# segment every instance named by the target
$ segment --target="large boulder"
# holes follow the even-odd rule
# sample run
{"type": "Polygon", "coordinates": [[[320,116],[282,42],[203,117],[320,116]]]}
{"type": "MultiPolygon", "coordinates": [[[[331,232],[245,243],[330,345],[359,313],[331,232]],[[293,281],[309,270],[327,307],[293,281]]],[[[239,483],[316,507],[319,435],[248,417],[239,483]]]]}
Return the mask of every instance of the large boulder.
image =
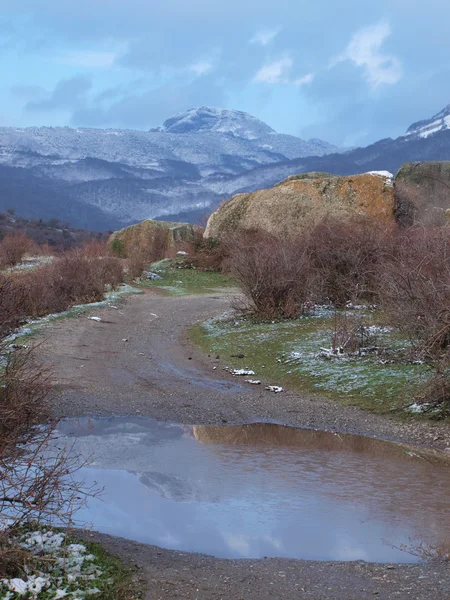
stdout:
{"type": "Polygon", "coordinates": [[[389,173],[377,172],[351,176],[338,176],[325,173],[310,173],[292,176],[272,188],[235,196],[223,204],[210,216],[204,235],[209,238],[219,238],[225,234],[243,230],[261,229],[279,235],[297,233],[310,228],[326,217],[339,218],[361,215],[373,217],[382,222],[394,223],[395,195],[392,177],[389,173]]]}
{"type": "Polygon", "coordinates": [[[398,220],[402,223],[408,225],[418,222],[428,225],[443,225],[448,223],[450,207],[450,161],[418,162],[406,163],[399,171],[395,179],[396,197],[396,212],[398,220]]]}
{"type": "Polygon", "coordinates": [[[178,249],[182,249],[189,245],[194,244],[196,236],[201,231],[200,227],[186,223],[159,221],[149,219],[115,232],[109,237],[109,243],[115,252],[119,255],[126,257],[131,248],[149,249],[158,246],[158,249],[163,249],[165,253],[169,253],[174,252],[178,249]]]}

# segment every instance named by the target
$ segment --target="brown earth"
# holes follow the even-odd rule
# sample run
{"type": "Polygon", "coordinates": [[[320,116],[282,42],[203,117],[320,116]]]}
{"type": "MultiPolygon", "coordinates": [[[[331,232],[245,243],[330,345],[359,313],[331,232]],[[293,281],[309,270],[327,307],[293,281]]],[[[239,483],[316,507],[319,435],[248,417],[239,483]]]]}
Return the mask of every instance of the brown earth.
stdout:
{"type": "MultiPolygon", "coordinates": [[[[183,332],[187,326],[229,309],[230,296],[223,293],[199,296],[167,297],[153,292],[130,298],[115,308],[92,309],[91,314],[103,318],[102,322],[91,321],[85,316],[51,322],[39,336],[41,358],[54,372],[54,405],[57,416],[147,415],[154,418],[188,424],[244,423],[271,420],[290,425],[359,434],[436,449],[450,448],[450,426],[412,420],[406,422],[367,413],[357,408],[339,405],[329,400],[300,396],[294,393],[274,394],[238,381],[219,367],[226,365],[226,358],[206,357],[191,348],[183,332]]],[[[292,599],[319,600],[364,600],[376,597],[392,600],[448,600],[450,596],[450,569],[447,563],[432,563],[420,565],[386,565],[357,562],[320,562],[278,559],[256,560],[227,560],[161,549],[99,534],[90,534],[90,538],[100,540],[107,549],[138,568],[137,576],[145,587],[145,599],[247,600],[292,599]]]]}
{"type": "Polygon", "coordinates": [[[209,218],[204,237],[219,238],[223,235],[238,230],[261,229],[277,235],[294,234],[308,229],[327,217],[340,219],[358,215],[373,217],[379,222],[395,224],[395,193],[392,180],[383,176],[367,174],[342,177],[321,173],[310,173],[291,177],[272,188],[235,196],[220,206],[209,218]]]}

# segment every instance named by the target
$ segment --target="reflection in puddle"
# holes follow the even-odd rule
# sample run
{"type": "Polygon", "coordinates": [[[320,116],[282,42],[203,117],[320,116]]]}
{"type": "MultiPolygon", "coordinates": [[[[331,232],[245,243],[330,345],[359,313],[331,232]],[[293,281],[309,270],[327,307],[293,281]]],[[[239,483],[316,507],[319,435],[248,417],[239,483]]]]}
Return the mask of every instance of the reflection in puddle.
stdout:
{"type": "Polygon", "coordinates": [[[91,459],[90,467],[82,470],[86,483],[96,482],[106,490],[101,499],[92,499],[78,518],[103,532],[163,547],[224,557],[251,558],[270,556],[326,560],[361,560],[381,562],[415,562],[416,558],[399,550],[401,546],[415,541],[446,546],[450,538],[450,514],[448,508],[450,480],[448,467],[409,454],[396,445],[357,436],[343,435],[264,424],[241,426],[204,426],[186,427],[137,418],[113,418],[93,420],[69,420],[61,423],[60,430],[83,456],[91,459]]]}

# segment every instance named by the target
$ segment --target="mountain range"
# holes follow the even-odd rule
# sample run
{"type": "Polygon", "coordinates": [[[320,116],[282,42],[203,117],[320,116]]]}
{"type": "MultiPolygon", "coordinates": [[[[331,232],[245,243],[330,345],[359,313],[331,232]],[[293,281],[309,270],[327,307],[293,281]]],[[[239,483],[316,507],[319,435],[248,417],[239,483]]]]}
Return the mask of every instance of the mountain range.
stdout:
{"type": "Polygon", "coordinates": [[[190,110],[168,119],[161,127],[148,131],[71,128],[63,127],[0,128],[0,211],[14,208],[19,215],[29,218],[57,218],[74,226],[96,230],[115,229],[146,218],[154,218],[197,222],[208,214],[224,199],[235,193],[271,186],[289,175],[311,171],[325,171],[338,174],[354,174],[374,170],[397,171],[404,162],[413,161],[450,159],[450,105],[433,117],[411,125],[404,136],[395,139],[387,138],[364,148],[340,149],[322,140],[313,139],[306,141],[294,136],[277,133],[265,123],[244,112],[203,107],[190,110]]]}

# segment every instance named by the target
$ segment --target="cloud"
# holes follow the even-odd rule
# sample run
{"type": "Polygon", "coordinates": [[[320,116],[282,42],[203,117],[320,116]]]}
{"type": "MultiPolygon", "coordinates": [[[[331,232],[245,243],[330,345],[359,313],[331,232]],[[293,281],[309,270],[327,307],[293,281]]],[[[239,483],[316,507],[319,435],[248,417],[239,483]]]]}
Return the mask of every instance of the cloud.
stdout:
{"type": "Polygon", "coordinates": [[[383,84],[395,84],[402,78],[402,66],[400,61],[394,56],[385,54],[381,51],[381,47],[386,39],[391,35],[391,29],[388,22],[383,21],[378,24],[361,29],[354,34],[350,42],[342,54],[333,59],[330,66],[332,67],[341,62],[350,61],[363,69],[366,79],[371,87],[375,88],[383,84]]]}
{"type": "Polygon", "coordinates": [[[278,59],[266,64],[261,67],[254,76],[252,81],[255,83],[278,84],[291,84],[299,86],[310,84],[314,78],[314,73],[309,73],[299,78],[293,79],[290,77],[290,73],[294,65],[294,61],[290,55],[286,55],[278,59]]]}
{"type": "Polygon", "coordinates": [[[260,83],[286,83],[288,80],[288,75],[294,63],[292,57],[286,54],[284,57],[266,64],[258,70],[253,79],[253,82],[260,83]]]}
{"type": "Polygon", "coordinates": [[[315,73],[309,73],[293,81],[292,83],[299,86],[308,85],[312,83],[315,77],[315,73]]]}
{"type": "Polygon", "coordinates": [[[281,31],[281,27],[270,30],[267,29],[258,31],[249,41],[250,44],[258,44],[262,46],[266,46],[272,42],[278,35],[281,31]]]}
{"type": "Polygon", "coordinates": [[[118,58],[118,52],[96,51],[72,51],[54,59],[54,62],[84,68],[109,68],[113,66],[118,58]]]}
{"type": "Polygon", "coordinates": [[[195,75],[199,76],[203,75],[212,70],[213,66],[213,64],[209,61],[204,60],[206,61],[199,61],[194,63],[190,65],[188,69],[194,73],[195,75]]]}
{"type": "Polygon", "coordinates": [[[85,100],[87,92],[91,90],[92,86],[92,78],[86,75],[78,75],[71,78],[59,81],[55,87],[54,91],[48,94],[46,99],[28,102],[24,108],[28,111],[49,111],[57,109],[77,109],[85,100]]]}
{"type": "MultiPolygon", "coordinates": [[[[131,85],[127,94],[119,96],[118,90],[116,90],[118,97],[104,107],[97,102],[88,105],[81,103],[78,109],[72,113],[71,124],[75,126],[102,127],[122,127],[144,129],[160,125],[163,121],[169,117],[193,107],[202,105],[223,106],[228,105],[224,87],[218,84],[211,75],[207,74],[202,77],[197,77],[188,83],[175,83],[171,81],[155,88],[135,89],[131,85]]],[[[114,94],[114,88],[110,93],[114,94]]]]}

